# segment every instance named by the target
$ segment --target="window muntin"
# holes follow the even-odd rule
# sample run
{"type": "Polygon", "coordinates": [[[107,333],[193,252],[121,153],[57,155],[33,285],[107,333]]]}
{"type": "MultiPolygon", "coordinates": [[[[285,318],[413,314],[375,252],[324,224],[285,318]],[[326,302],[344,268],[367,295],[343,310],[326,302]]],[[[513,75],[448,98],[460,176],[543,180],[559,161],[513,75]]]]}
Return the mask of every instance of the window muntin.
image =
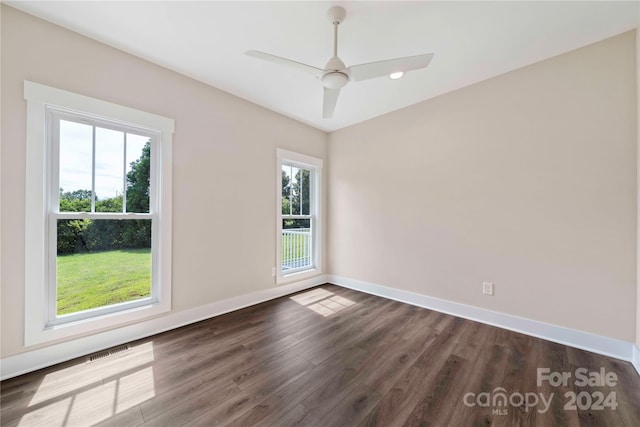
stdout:
{"type": "Polygon", "coordinates": [[[157,247],[154,243],[153,232],[157,218],[157,209],[151,203],[155,180],[154,152],[158,142],[158,134],[148,130],[48,108],[46,117],[50,131],[48,139],[50,175],[48,221],[49,226],[47,326],[52,326],[133,308],[158,302],[158,287],[154,275],[154,266],[157,262],[157,247]]]}

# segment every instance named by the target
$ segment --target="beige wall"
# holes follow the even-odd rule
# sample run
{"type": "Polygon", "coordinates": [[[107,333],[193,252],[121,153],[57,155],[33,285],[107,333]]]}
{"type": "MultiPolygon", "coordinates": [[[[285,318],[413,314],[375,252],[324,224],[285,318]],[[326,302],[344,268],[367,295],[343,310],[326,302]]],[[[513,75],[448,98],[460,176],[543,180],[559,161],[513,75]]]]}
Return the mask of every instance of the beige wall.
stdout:
{"type": "Polygon", "coordinates": [[[630,32],[331,134],[329,138],[329,268],[332,274],[406,290],[633,342],[635,338],[636,294],[636,105],[635,32],[630,32]],[[481,295],[482,281],[494,282],[495,297],[481,295]]]}
{"type": "Polygon", "coordinates": [[[274,287],[271,269],[275,264],[275,148],[279,147],[326,159],[326,134],[226,93],[2,5],[2,207],[2,358],[23,351],[24,231],[25,103],[23,99],[23,83],[25,79],[169,117],[175,119],[173,186],[173,305],[176,312],[231,297],[274,287]]]}

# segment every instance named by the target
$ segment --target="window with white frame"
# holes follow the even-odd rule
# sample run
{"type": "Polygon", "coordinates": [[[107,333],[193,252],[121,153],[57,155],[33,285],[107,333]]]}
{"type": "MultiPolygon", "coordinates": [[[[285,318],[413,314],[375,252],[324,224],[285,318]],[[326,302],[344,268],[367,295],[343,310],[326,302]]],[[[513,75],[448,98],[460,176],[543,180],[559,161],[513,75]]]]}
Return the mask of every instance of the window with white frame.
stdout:
{"type": "Polygon", "coordinates": [[[310,275],[319,273],[321,269],[321,250],[320,191],[322,164],[323,160],[284,150],[277,149],[278,167],[277,201],[278,209],[277,238],[278,269],[277,276],[279,283],[291,279],[301,279],[305,275],[310,275]]]}
{"type": "Polygon", "coordinates": [[[25,98],[27,102],[27,158],[25,344],[29,345],[140,319],[170,310],[171,210],[171,139],[173,120],[30,82],[25,82],[25,98]]]}

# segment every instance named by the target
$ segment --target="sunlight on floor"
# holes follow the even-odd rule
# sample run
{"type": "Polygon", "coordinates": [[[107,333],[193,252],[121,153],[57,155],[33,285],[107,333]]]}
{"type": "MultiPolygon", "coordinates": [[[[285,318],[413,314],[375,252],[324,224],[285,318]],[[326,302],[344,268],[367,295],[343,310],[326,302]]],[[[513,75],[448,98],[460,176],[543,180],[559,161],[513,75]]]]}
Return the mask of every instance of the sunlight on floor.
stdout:
{"type": "Polygon", "coordinates": [[[88,419],[103,421],[122,413],[155,396],[154,359],[153,342],[148,342],[134,347],[129,351],[99,360],[92,363],[79,363],[69,367],[46,375],[40,383],[28,405],[27,414],[20,419],[19,426],[52,425],[60,426],[81,425],[88,419]]]}
{"type": "Polygon", "coordinates": [[[113,383],[114,392],[113,397],[115,401],[115,413],[120,413],[149,399],[155,397],[154,388],[154,383],[153,368],[149,367],[104,384],[106,388],[113,383]]]}
{"type": "Polygon", "coordinates": [[[319,288],[290,297],[294,301],[325,317],[327,317],[355,304],[355,302],[343,297],[336,295],[331,292],[319,288]]]}
{"type": "Polygon", "coordinates": [[[300,304],[305,306],[309,304],[326,298],[335,294],[320,288],[305,292],[289,297],[294,301],[300,304]]]}

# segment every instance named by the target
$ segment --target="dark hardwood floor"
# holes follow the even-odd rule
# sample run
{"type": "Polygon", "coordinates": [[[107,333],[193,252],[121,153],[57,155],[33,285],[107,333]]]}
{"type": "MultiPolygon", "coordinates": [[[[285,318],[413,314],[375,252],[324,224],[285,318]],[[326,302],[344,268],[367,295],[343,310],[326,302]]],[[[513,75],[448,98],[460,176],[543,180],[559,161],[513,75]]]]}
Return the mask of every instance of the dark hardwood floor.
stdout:
{"type": "Polygon", "coordinates": [[[427,426],[640,426],[640,378],[629,363],[455,317],[331,285],[312,289],[131,343],[131,349],[89,363],[83,358],[1,382],[1,426],[215,426],[427,426]],[[542,378],[538,387],[538,368],[547,368],[551,381],[542,378]],[[568,373],[567,381],[553,382],[568,373]],[[576,395],[575,410],[572,405],[572,393],[576,395]],[[592,384],[581,384],[585,376],[592,384]],[[608,377],[609,385],[598,382],[608,377]]]}

